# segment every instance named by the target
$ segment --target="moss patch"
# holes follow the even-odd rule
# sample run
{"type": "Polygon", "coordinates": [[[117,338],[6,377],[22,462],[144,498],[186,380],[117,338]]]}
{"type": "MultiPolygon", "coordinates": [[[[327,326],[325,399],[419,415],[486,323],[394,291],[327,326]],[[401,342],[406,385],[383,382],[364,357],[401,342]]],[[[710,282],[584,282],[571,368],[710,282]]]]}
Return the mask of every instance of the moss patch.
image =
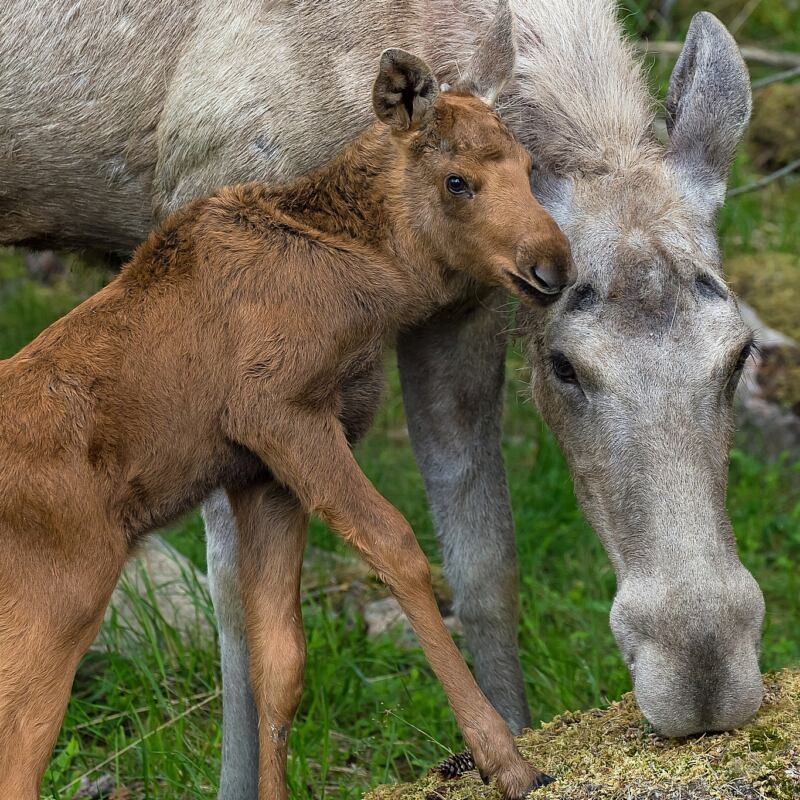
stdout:
{"type": "Polygon", "coordinates": [[[790,253],[766,252],[735,257],[726,261],[725,272],[735,292],[756,310],[765,323],[797,341],[800,341],[800,256],[790,253]]]}
{"type": "Polygon", "coordinates": [[[764,89],[756,95],[748,136],[748,148],[755,166],[760,169],[770,171],[778,169],[800,158],[800,84],[776,83],[764,89]]]}
{"type": "MultiPolygon", "coordinates": [[[[726,261],[726,272],[732,287],[737,294],[754,308],[764,322],[771,327],[800,342],[800,255],[777,252],[768,252],[755,255],[742,255],[726,261]]],[[[781,348],[766,350],[763,355],[763,363],[758,379],[765,397],[795,411],[800,411],[800,352],[795,348],[781,348]]]]}
{"type": "MultiPolygon", "coordinates": [[[[607,709],[564,714],[517,739],[523,756],[557,779],[553,784],[531,795],[536,800],[792,800],[800,797],[800,671],[785,671],[765,676],[767,691],[763,706],[753,723],[735,732],[683,740],[665,740],[652,734],[630,693],[607,709]]],[[[475,772],[448,782],[433,774],[412,785],[381,787],[366,796],[365,800],[498,800],[494,788],[484,786],[475,772]]]]}

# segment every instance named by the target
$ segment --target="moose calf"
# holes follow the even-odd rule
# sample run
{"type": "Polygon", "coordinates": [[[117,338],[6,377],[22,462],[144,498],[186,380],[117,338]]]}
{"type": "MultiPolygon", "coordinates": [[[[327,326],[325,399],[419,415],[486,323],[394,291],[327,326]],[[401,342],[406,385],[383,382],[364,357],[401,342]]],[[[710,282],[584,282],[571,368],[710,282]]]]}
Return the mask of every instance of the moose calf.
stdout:
{"type": "MultiPolygon", "coordinates": [[[[429,567],[406,520],[374,488],[356,464],[349,446],[366,430],[379,399],[382,349],[393,334],[462,296],[466,287],[504,286],[534,304],[554,298],[573,277],[567,240],[529,192],[530,157],[478,95],[495,96],[499,88],[464,84],[443,93],[424,62],[398,49],[384,52],[372,97],[378,121],[329,165],[287,186],[246,185],[226,188],[175,213],[142,245],[117,279],[50,328],[14,357],[0,364],[0,798],[34,800],[61,722],[78,660],[96,634],[123,563],[142,536],[192,508],[220,486],[228,493],[241,534],[239,558],[252,661],[251,679],[260,718],[260,798],[284,798],[287,735],[301,692],[305,650],[299,601],[299,579],[309,513],[315,513],[362,555],[401,603],[444,690],[482,775],[495,777],[503,798],[522,798],[546,778],[521,758],[504,723],[483,696],[442,623],[431,588],[429,567]]],[[[498,83],[506,79],[512,65],[500,65],[498,83]]]]}

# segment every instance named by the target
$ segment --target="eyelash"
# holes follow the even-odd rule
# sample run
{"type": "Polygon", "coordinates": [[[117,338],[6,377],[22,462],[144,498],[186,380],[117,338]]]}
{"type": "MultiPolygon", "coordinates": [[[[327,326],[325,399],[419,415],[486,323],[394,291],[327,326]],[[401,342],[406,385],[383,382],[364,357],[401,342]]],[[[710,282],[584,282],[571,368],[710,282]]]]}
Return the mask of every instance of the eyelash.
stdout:
{"type": "Polygon", "coordinates": [[[743,347],[737,360],[733,375],[739,372],[743,369],[749,358],[755,355],[760,355],[761,352],[754,339],[743,347]]]}

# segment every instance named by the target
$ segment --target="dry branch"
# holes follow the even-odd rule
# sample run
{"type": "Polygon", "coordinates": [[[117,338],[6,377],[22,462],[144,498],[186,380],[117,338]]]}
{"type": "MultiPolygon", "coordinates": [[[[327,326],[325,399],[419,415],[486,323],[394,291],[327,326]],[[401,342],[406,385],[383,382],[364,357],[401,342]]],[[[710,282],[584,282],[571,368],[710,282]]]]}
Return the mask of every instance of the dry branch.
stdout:
{"type": "Polygon", "coordinates": [[[751,183],[731,189],[728,193],[728,198],[734,197],[742,194],[762,189],[775,181],[796,171],[800,170],[800,159],[796,160],[760,179],[751,183]]]}
{"type": "Polygon", "coordinates": [[[794,68],[779,72],[754,81],[752,83],[752,88],[755,90],[761,89],[774,83],[787,81],[800,76],[800,66],[794,68]]]}

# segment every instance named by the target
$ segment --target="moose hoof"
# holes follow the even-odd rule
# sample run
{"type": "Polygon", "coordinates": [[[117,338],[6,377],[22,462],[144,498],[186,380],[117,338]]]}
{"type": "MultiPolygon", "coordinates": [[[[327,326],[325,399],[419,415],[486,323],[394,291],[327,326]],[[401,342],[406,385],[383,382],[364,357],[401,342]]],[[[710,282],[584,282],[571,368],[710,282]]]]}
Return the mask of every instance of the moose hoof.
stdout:
{"type": "Polygon", "coordinates": [[[533,797],[533,792],[538,789],[554,782],[553,778],[536,770],[530,770],[526,780],[513,784],[505,783],[501,780],[498,781],[498,788],[503,800],[526,800],[533,797]]]}

